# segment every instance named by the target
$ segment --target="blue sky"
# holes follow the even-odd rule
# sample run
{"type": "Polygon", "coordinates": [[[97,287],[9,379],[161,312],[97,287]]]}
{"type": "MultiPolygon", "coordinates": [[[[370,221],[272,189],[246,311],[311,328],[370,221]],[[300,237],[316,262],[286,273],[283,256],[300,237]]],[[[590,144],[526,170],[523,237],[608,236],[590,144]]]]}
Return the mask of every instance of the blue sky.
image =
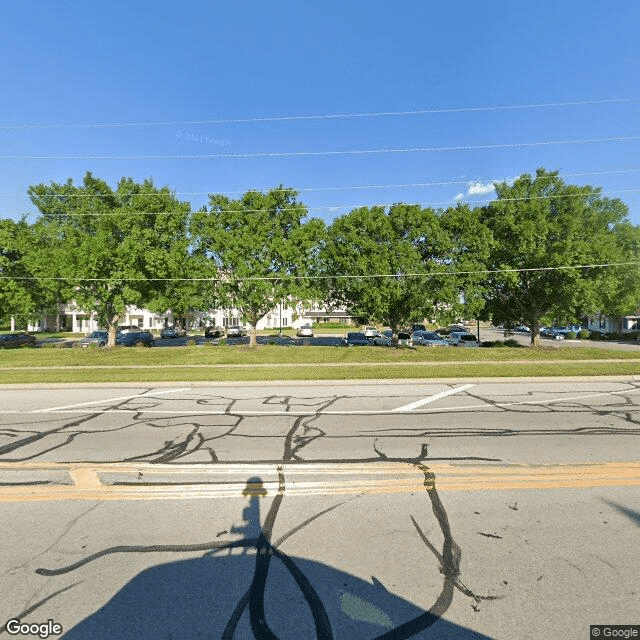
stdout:
{"type": "Polygon", "coordinates": [[[560,172],[567,182],[597,186],[628,204],[632,221],[640,225],[640,3],[620,2],[613,5],[587,0],[544,0],[534,3],[494,1],[445,3],[407,2],[305,2],[283,1],[234,3],[146,1],[97,3],[32,1],[4,3],[0,34],[0,218],[36,213],[25,194],[30,184],[79,180],[88,169],[114,186],[122,175],[167,185],[195,207],[208,203],[207,193],[239,194],[251,188],[266,189],[281,184],[299,189],[312,214],[328,220],[356,206],[412,201],[447,207],[458,198],[471,202],[491,198],[490,181],[513,177],[541,166],[560,172]],[[273,153],[417,149],[437,150],[414,152],[254,157],[193,157],[273,153]],[[403,112],[418,110],[430,113],[378,116],[279,120],[271,117],[403,112]],[[491,109],[554,103],[573,103],[562,106],[491,109]],[[623,138],[617,141],[572,143],[566,141],[623,138]],[[483,149],[442,149],[478,146],[483,149]]]}

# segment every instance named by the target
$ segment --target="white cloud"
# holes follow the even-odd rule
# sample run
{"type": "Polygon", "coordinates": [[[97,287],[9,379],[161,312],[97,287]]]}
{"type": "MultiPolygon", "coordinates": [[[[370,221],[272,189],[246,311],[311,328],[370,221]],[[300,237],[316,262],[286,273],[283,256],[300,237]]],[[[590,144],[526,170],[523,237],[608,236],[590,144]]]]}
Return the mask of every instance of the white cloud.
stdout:
{"type": "Polygon", "coordinates": [[[474,183],[470,183],[467,192],[467,196],[474,195],[483,195],[495,192],[494,184],[492,183],[472,182],[474,183]]]}
{"type": "Polygon", "coordinates": [[[464,194],[462,193],[458,193],[454,198],[455,201],[459,201],[463,199],[464,198],[464,194]]]}

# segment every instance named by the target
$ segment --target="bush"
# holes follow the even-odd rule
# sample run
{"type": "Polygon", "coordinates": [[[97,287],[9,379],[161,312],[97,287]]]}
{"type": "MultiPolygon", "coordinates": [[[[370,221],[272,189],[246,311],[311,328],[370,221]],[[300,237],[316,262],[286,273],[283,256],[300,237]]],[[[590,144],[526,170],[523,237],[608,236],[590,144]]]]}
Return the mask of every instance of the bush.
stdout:
{"type": "Polygon", "coordinates": [[[598,331],[592,331],[589,337],[590,337],[591,340],[599,340],[606,339],[604,334],[602,332],[598,331]]]}
{"type": "Polygon", "coordinates": [[[589,338],[591,334],[589,330],[584,329],[580,331],[578,335],[580,339],[587,339],[589,338]]]}
{"type": "MultiPolygon", "coordinates": [[[[349,330],[356,331],[358,325],[335,322],[312,322],[312,328],[332,328],[349,330]]],[[[287,328],[286,326],[282,329],[287,328]]]]}
{"type": "Polygon", "coordinates": [[[524,346],[520,344],[517,340],[511,338],[504,341],[504,345],[505,347],[518,348],[524,348],[524,346]]]}
{"type": "Polygon", "coordinates": [[[481,347],[494,348],[500,348],[505,347],[505,343],[499,340],[495,340],[497,341],[484,341],[481,343],[481,347]]]}
{"type": "Polygon", "coordinates": [[[566,333],[565,338],[568,339],[576,339],[577,335],[575,332],[571,331],[570,331],[566,333]]]}

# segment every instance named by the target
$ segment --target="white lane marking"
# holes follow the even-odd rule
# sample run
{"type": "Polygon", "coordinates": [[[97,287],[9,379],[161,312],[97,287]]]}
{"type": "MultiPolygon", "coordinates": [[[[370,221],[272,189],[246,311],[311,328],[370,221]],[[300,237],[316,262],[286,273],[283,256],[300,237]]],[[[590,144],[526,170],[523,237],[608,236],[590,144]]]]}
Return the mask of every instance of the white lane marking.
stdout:
{"type": "MultiPolygon", "coordinates": [[[[143,393],[133,395],[118,397],[75,404],[49,408],[34,410],[25,413],[53,412],[58,411],[91,405],[113,402],[141,397],[150,398],[154,396],[147,396],[143,393]]],[[[154,394],[162,394],[173,393],[190,390],[190,388],[183,388],[179,389],[175,389],[154,391],[154,394]]]]}
{"type": "MultiPolygon", "coordinates": [[[[292,416],[329,415],[333,416],[354,415],[393,415],[399,412],[399,409],[386,410],[341,410],[315,411],[265,411],[189,410],[175,411],[177,410],[133,409],[124,408],[110,409],[80,409],[75,410],[59,407],[50,409],[42,409],[30,411],[10,410],[0,410],[0,414],[31,414],[36,412],[47,413],[76,414],[85,412],[98,413],[143,413],[181,416],[198,415],[240,415],[261,417],[276,416],[292,416]]],[[[489,409],[493,408],[534,404],[546,404],[558,402],[568,402],[619,394],[629,394],[640,391],[640,387],[618,391],[613,391],[580,396],[502,403],[489,403],[431,408],[417,412],[413,412],[417,415],[436,412],[476,409],[489,409]]],[[[131,398],[152,396],[137,395],[94,402],[93,404],[131,398]]],[[[187,390],[188,389],[177,389],[169,391],[156,393],[168,393],[187,390]]],[[[463,388],[459,387],[450,391],[447,395],[463,388]]],[[[86,403],[78,405],[71,405],[81,407],[90,403],[86,403]]],[[[436,399],[436,396],[432,396],[427,400],[436,399]]]]}
{"type": "Polygon", "coordinates": [[[465,390],[475,386],[474,384],[467,384],[447,390],[400,407],[393,409],[392,412],[407,412],[439,399],[465,390]]]}

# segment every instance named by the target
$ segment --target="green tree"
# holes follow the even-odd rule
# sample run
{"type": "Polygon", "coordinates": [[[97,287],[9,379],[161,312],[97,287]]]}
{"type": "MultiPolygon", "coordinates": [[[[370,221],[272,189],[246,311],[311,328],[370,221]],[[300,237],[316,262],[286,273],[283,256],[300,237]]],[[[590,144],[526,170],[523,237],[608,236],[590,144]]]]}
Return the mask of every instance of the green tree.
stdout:
{"type": "Polygon", "coordinates": [[[320,271],[325,277],[325,295],[330,303],[345,304],[352,314],[388,325],[396,336],[399,329],[410,320],[421,320],[436,313],[439,301],[447,297],[439,277],[429,277],[430,273],[442,271],[442,263],[434,256],[440,256],[439,248],[441,241],[437,217],[433,211],[416,205],[397,204],[386,211],[384,207],[362,207],[336,219],[328,229],[327,239],[320,253],[320,271]]]}
{"type": "Polygon", "coordinates": [[[29,226],[24,219],[17,222],[9,219],[1,219],[0,227],[0,322],[8,322],[12,316],[20,325],[29,321],[38,307],[38,300],[40,296],[36,281],[32,280],[32,275],[25,261],[25,252],[28,246],[29,226]]]}
{"type": "Polygon", "coordinates": [[[437,216],[428,226],[428,233],[418,246],[425,264],[438,265],[443,274],[434,281],[434,298],[437,302],[436,316],[442,324],[462,318],[484,318],[486,314],[485,307],[485,272],[492,240],[491,233],[481,219],[481,209],[471,208],[466,204],[460,203],[453,207],[438,211],[437,216]]]}
{"type": "Polygon", "coordinates": [[[314,218],[306,220],[307,212],[305,205],[298,201],[294,190],[280,186],[265,193],[253,190],[246,192],[240,199],[231,199],[223,195],[210,195],[210,210],[193,213],[192,235],[196,254],[209,258],[213,268],[220,273],[219,284],[220,299],[238,309],[243,319],[251,324],[250,346],[256,346],[256,323],[282,300],[297,301],[313,296],[313,281],[309,278],[325,228],[321,220],[314,218]]]}
{"type": "Polygon", "coordinates": [[[171,299],[171,289],[180,291],[181,283],[171,279],[185,277],[189,244],[187,230],[190,207],[188,203],[179,202],[167,187],[157,188],[150,179],[141,184],[123,178],[114,191],[107,183],[86,172],[82,186],[75,186],[70,179],[64,184],[36,185],[29,188],[29,195],[42,214],[35,225],[38,249],[32,257],[32,264],[73,286],[73,298],[80,307],[89,311],[95,310],[101,325],[109,328],[109,346],[114,346],[118,321],[128,305],[149,306],[160,299],[163,304],[171,299]]]}
{"type": "Polygon", "coordinates": [[[531,327],[531,343],[538,346],[541,323],[557,316],[574,319],[611,307],[631,272],[637,275],[637,267],[599,267],[579,266],[629,262],[638,259],[636,239],[627,219],[627,206],[619,200],[602,197],[600,188],[564,184],[557,173],[538,168],[535,177],[525,173],[511,185],[505,182],[496,185],[497,199],[484,208],[483,219],[494,237],[488,268],[498,271],[488,276],[485,284],[487,308],[495,323],[523,323],[531,327]]]}

